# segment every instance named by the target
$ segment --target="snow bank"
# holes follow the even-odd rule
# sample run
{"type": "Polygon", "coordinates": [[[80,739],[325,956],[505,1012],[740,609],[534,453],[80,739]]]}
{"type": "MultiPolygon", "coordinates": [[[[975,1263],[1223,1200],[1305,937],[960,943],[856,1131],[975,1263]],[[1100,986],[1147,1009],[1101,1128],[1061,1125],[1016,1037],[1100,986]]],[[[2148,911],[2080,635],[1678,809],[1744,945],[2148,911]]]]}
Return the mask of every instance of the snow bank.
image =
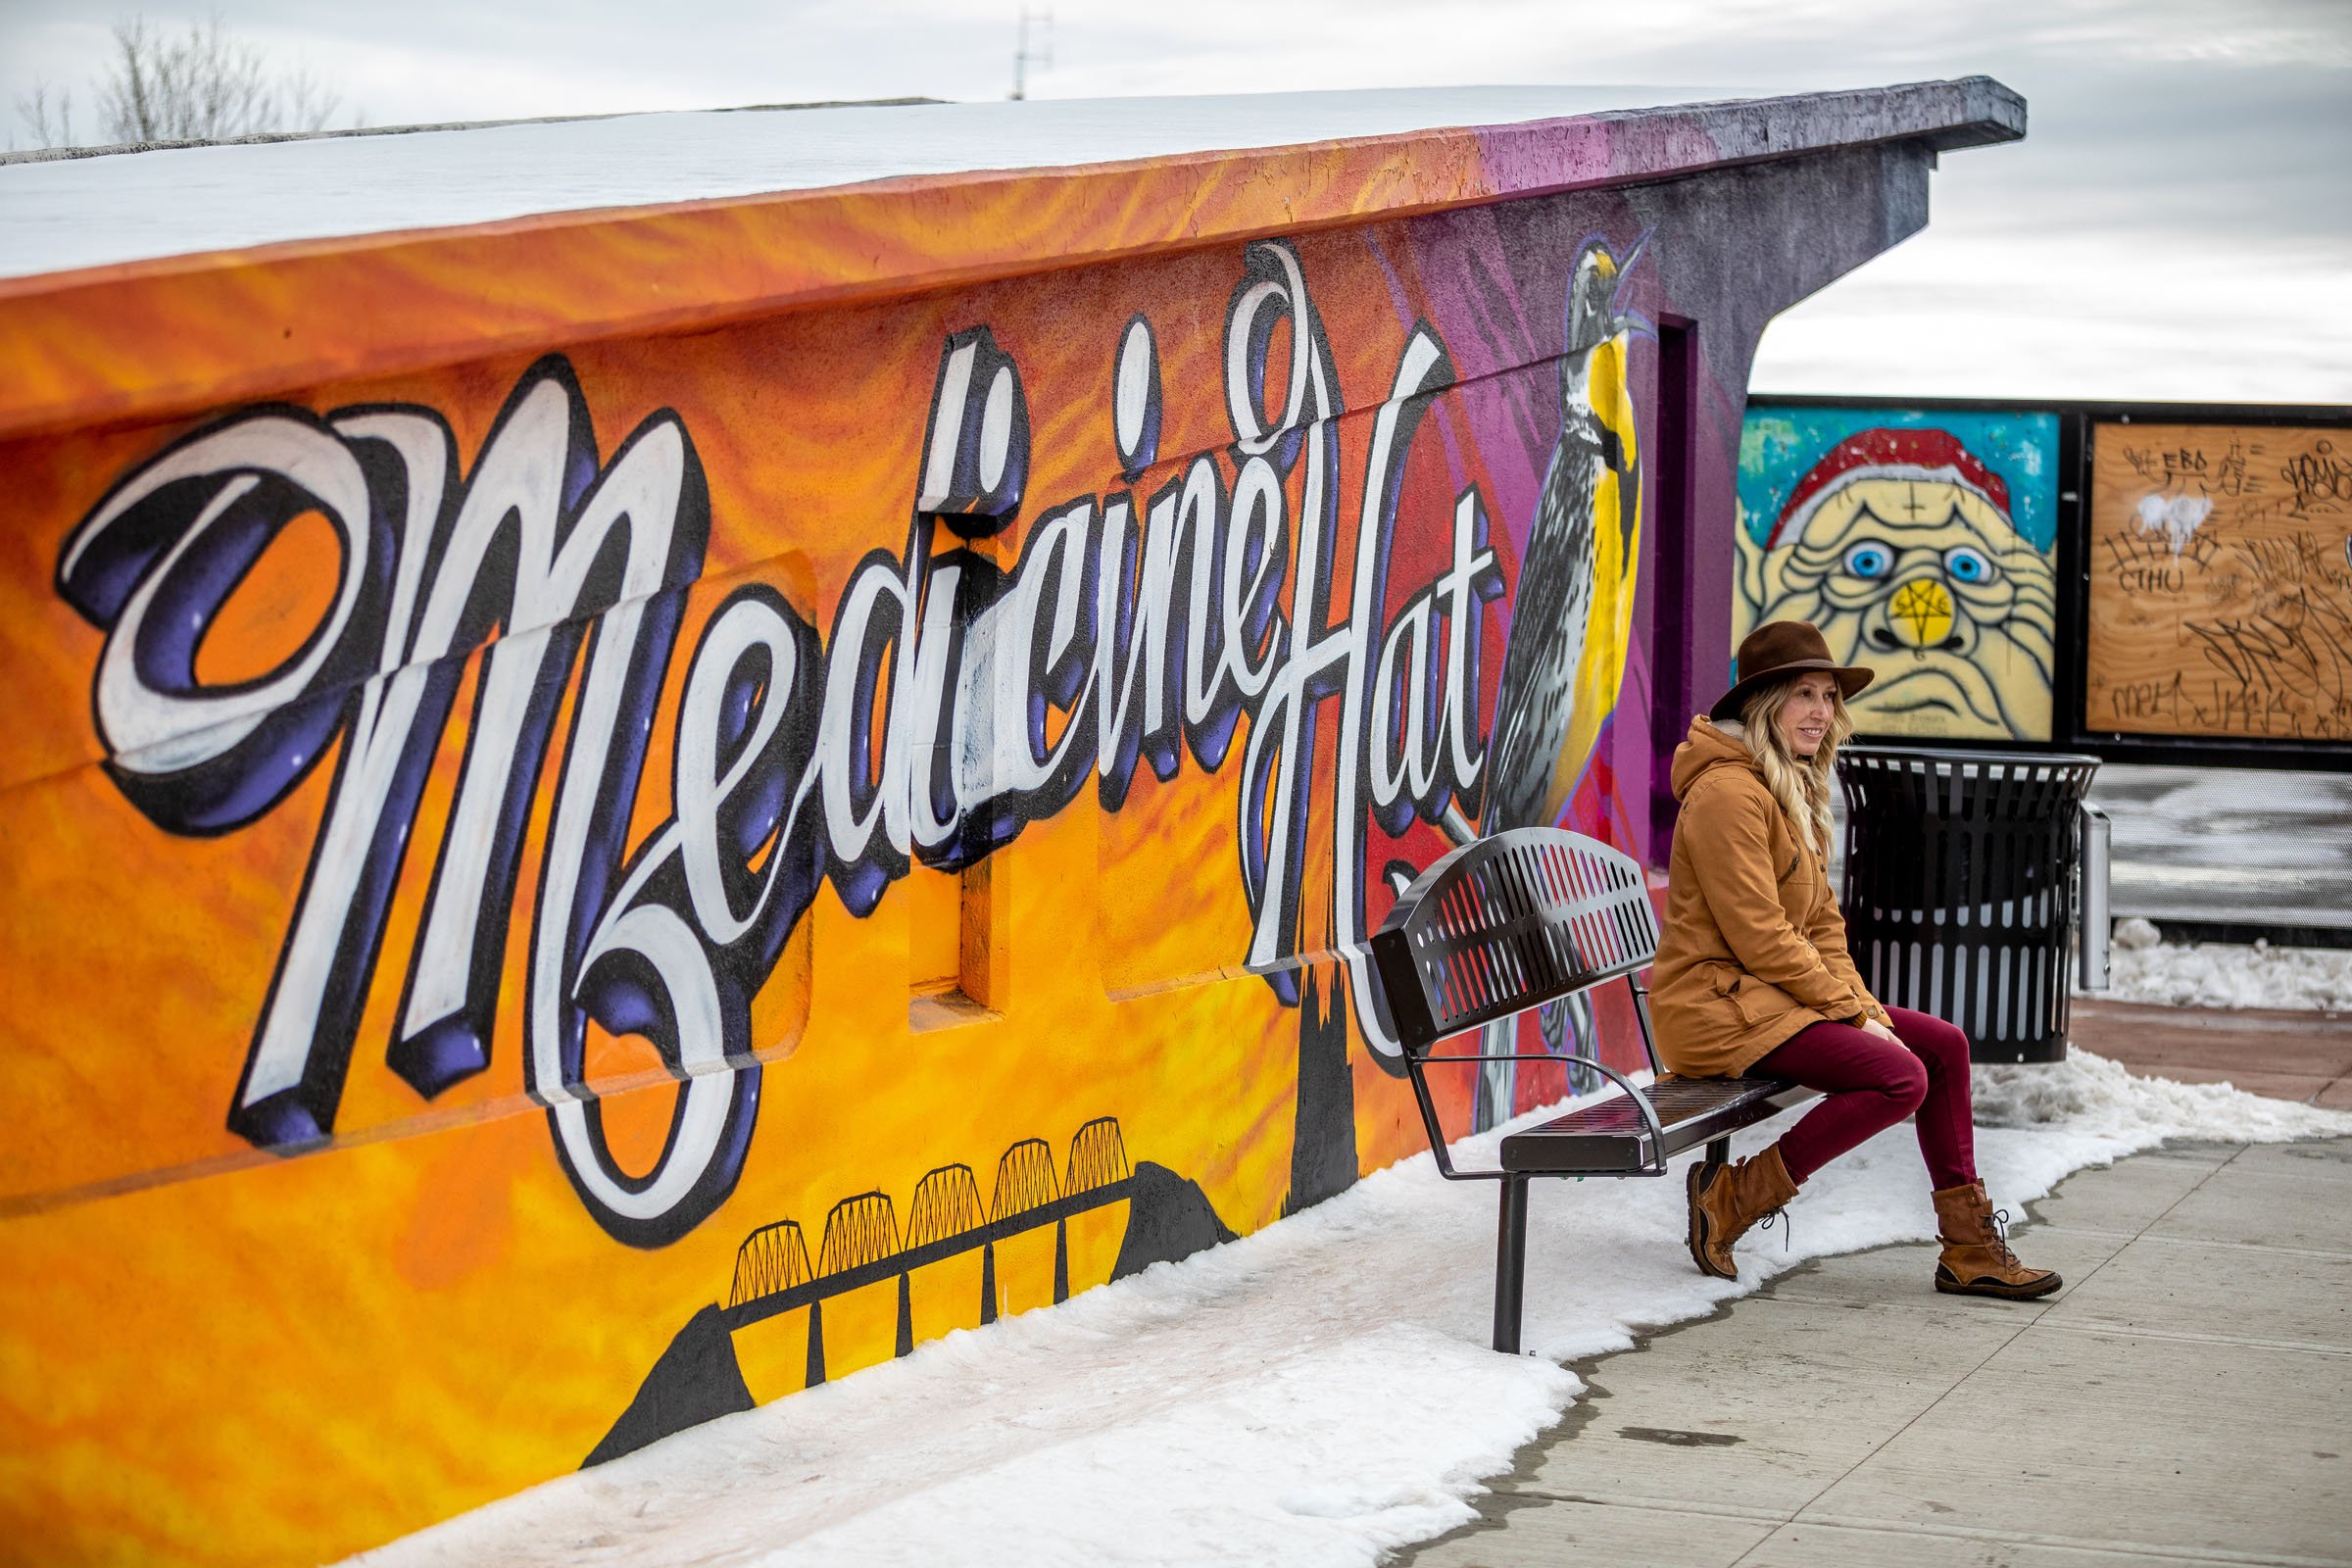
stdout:
{"type": "Polygon", "coordinates": [[[2063,1062],[2045,1065],[1978,1065],[1972,1069],[1976,1117],[1982,1139],[1988,1129],[2053,1129],[2074,1140],[2096,1137],[2121,1141],[2102,1163],[2173,1138],[2265,1143],[2352,1134],[2352,1114],[2245,1093],[2226,1084],[2189,1084],[2133,1075],[2117,1062],[2076,1049],[2063,1062]]]}
{"type": "MultiPolygon", "coordinates": [[[[1684,1254],[1681,1180],[1537,1184],[1531,1206],[1525,1340],[1536,1354],[1506,1357],[1488,1350],[1494,1195],[1489,1184],[1445,1184],[1426,1153],[1372,1175],[1337,1199],[1232,1244],[976,1331],[959,1331],[898,1360],[683,1434],[592,1471],[564,1477],[354,1559],[387,1568],[467,1564],[723,1565],[1146,1564],[1369,1566],[1386,1552],[1472,1518],[1467,1499],[1583,1391],[1561,1362],[1629,1347],[1637,1334],[1698,1316],[1808,1258],[1933,1235],[1933,1209],[1909,1128],[1896,1127],[1821,1173],[1794,1206],[1789,1250],[1777,1233],[1743,1242],[1741,1282],[1700,1277],[1684,1254]]],[[[2064,1175],[2180,1135],[2250,1142],[2352,1134],[2352,1115],[2257,1098],[2230,1088],[2147,1081],[2080,1052],[2061,1065],[1981,1069],[1979,1158],[1996,1201],[2015,1207],[2047,1193],[2064,1175]]],[[[1492,1161],[1492,1133],[1460,1147],[1463,1162],[1492,1161]]],[[[1778,1122],[1743,1136],[1744,1149],[1778,1136],[1778,1122]]]]}
{"type": "Polygon", "coordinates": [[[2172,1005],[2234,1008],[2253,1007],[2339,1012],[2352,1011],[2352,950],[2274,948],[2260,942],[2250,947],[2225,944],[2164,945],[2154,924],[2134,917],[2116,923],[2111,952],[2110,990],[2100,994],[2110,1000],[2172,1005]]]}

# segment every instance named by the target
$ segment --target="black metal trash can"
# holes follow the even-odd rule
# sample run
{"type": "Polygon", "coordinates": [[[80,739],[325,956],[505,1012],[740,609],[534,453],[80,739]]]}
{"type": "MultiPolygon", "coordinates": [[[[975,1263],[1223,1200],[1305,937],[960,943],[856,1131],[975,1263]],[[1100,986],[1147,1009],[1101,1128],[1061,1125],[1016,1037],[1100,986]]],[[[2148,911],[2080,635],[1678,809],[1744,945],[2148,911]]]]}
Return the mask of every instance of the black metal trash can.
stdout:
{"type": "Polygon", "coordinates": [[[1977,1062],[2056,1061],[2065,1054],[2078,897],[2080,808],[2099,760],[2086,755],[2004,753],[1871,746],[1841,749],[1837,763],[1846,804],[1842,904],[1852,955],[1866,982],[1881,1001],[1945,1018],[1969,1033],[1977,1062]]]}

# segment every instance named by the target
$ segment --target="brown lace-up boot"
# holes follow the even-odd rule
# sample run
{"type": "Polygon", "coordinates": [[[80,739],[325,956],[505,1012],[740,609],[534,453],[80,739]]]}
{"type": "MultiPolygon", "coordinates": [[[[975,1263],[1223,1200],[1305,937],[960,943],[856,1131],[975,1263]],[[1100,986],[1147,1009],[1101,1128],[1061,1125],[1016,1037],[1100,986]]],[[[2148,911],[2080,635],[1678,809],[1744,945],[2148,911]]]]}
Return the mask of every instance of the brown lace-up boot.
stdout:
{"type": "Polygon", "coordinates": [[[1980,1295],[2011,1299],[2033,1299],[2060,1290],[2063,1281],[2057,1272],[2024,1266],[2005,1243],[2007,1212],[1992,1209],[1982,1180],[1933,1193],[1942,1249],[1935,1276],[1935,1287],[1939,1293],[1980,1295]]]}
{"type": "Polygon", "coordinates": [[[1755,1222],[1779,1211],[1797,1194],[1796,1184],[1789,1178],[1777,1144],[1750,1158],[1709,1171],[1703,1161],[1692,1163],[1686,1178],[1689,1197],[1689,1248],[1693,1260],[1704,1273],[1729,1280],[1739,1277],[1731,1248],[1755,1222]]]}

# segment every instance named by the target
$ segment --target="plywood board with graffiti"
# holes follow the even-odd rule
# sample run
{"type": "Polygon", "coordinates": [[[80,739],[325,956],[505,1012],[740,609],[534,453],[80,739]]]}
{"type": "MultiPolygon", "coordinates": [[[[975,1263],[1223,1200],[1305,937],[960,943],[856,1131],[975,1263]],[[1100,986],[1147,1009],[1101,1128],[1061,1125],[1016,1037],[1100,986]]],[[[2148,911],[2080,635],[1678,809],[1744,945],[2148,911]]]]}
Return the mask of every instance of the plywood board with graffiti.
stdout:
{"type": "Polygon", "coordinates": [[[2096,423],[2086,563],[2089,580],[2084,726],[2090,732],[2210,737],[2256,742],[2352,742],[2352,428],[2160,423],[2096,423]]]}
{"type": "Polygon", "coordinates": [[[1861,733],[1926,739],[2048,740],[2052,721],[2058,419],[2047,413],[1919,412],[1772,405],[1749,408],[1740,464],[1740,552],[1734,637],[1767,620],[1803,618],[1819,626],[1838,662],[1874,667],[1879,677],[1852,705],[1861,733]]]}

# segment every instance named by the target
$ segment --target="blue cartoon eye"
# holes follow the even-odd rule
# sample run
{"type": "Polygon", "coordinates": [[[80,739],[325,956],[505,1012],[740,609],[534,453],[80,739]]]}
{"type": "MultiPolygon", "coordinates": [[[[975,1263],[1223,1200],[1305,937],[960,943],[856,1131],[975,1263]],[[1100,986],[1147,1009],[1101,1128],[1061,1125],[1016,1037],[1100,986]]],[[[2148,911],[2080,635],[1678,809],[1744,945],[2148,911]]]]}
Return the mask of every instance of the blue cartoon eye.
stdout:
{"type": "Polygon", "coordinates": [[[1979,584],[1988,581],[1993,574],[1993,567],[1983,554],[1971,547],[1957,546],[1945,552],[1944,561],[1947,572],[1954,581],[1965,584],[1979,584]]]}
{"type": "Polygon", "coordinates": [[[1850,546],[1843,556],[1843,565],[1847,573],[1863,579],[1874,580],[1887,576],[1893,564],[1893,553],[1886,545],[1876,541],[1863,541],[1850,546]]]}

